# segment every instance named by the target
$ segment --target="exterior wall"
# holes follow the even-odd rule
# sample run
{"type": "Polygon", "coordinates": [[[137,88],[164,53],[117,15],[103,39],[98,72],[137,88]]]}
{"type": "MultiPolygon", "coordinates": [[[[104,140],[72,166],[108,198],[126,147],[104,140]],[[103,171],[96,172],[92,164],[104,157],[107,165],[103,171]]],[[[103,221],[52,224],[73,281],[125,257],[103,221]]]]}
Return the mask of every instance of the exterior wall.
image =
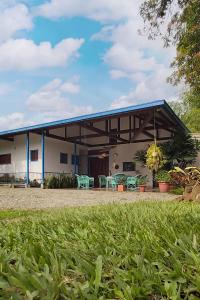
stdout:
{"type": "MultiPolygon", "coordinates": [[[[45,172],[54,173],[65,173],[70,174],[74,173],[74,165],[71,164],[71,157],[74,152],[74,144],[45,137],[45,172]],[[60,152],[67,153],[68,155],[68,164],[60,164],[60,152]]],[[[14,142],[0,140],[0,154],[6,154],[11,153],[11,164],[5,165],[0,165],[0,173],[19,173],[16,175],[22,178],[26,176],[26,135],[19,135],[15,137],[14,142]]],[[[30,134],[29,145],[30,150],[38,150],[38,161],[29,161],[30,180],[36,179],[41,180],[42,164],[42,157],[41,140],[41,136],[36,134],[30,134]]],[[[86,160],[81,164],[81,167],[84,171],[86,160]]],[[[77,144],[77,155],[79,155],[80,148],[77,144]]],[[[85,151],[82,146],[82,152],[85,151]]],[[[78,166],[77,171],[78,173],[78,166]]]]}
{"type": "MultiPolygon", "coordinates": [[[[74,155],[74,144],[49,138],[45,138],[45,172],[50,173],[56,172],[59,173],[65,173],[72,174],[74,171],[74,167],[71,163],[71,157],[73,153],[74,155]],[[68,155],[68,163],[66,164],[61,164],[60,161],[60,152],[67,153],[68,155]]],[[[77,155],[79,155],[79,148],[77,145],[77,155]]]]}
{"type": "Polygon", "coordinates": [[[141,165],[141,163],[134,160],[135,153],[139,150],[146,149],[148,148],[149,143],[141,143],[135,144],[131,143],[133,144],[127,144],[119,145],[114,148],[113,147],[110,151],[109,160],[109,171],[111,175],[112,175],[116,173],[124,173],[124,174],[133,176],[139,174],[148,176],[148,185],[152,185],[152,173],[145,167],[141,165]],[[127,172],[123,171],[123,162],[136,162],[136,166],[135,170],[137,171],[127,172]],[[115,164],[119,164],[119,169],[116,170],[114,166],[115,164]]]}

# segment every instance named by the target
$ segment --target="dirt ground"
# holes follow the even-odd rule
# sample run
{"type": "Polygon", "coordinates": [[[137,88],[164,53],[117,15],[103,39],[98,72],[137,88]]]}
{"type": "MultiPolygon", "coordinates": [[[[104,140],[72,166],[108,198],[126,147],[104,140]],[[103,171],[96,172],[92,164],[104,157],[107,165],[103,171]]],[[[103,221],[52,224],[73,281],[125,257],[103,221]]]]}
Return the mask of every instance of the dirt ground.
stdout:
{"type": "Polygon", "coordinates": [[[16,188],[0,187],[0,209],[33,209],[56,208],[60,208],[68,206],[83,206],[88,205],[103,204],[115,202],[132,202],[142,200],[146,201],[151,200],[163,201],[176,199],[177,196],[169,194],[162,194],[154,192],[138,193],[140,192],[119,192],[115,191],[83,190],[73,190],[69,189],[63,190],[45,190],[38,188],[16,188]]]}

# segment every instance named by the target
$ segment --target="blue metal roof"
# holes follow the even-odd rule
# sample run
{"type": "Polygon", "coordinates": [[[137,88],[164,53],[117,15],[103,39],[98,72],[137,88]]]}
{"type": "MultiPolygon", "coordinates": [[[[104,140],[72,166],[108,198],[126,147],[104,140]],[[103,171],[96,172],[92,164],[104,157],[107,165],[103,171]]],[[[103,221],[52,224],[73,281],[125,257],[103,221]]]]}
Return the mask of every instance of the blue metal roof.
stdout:
{"type": "Polygon", "coordinates": [[[158,100],[154,101],[136,105],[122,108],[111,110],[89,114],[71,118],[54,121],[46,123],[29,126],[0,132],[0,136],[7,135],[11,135],[32,131],[39,129],[44,129],[56,126],[62,125],[66,125],[71,123],[75,123],[87,120],[96,119],[113,115],[118,115],[124,113],[129,113],[127,112],[142,110],[150,108],[161,107],[161,106],[167,110],[176,120],[181,127],[188,131],[188,130],[182,122],[176,115],[170,107],[165,100],[158,100]]]}

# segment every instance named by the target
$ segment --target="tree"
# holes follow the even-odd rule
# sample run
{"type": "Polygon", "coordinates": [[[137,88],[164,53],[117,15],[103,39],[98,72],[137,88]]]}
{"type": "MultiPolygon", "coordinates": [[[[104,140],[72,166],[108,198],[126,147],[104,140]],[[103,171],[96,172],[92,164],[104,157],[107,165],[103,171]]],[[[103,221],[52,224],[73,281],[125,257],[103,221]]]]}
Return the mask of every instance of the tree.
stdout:
{"type": "Polygon", "coordinates": [[[192,132],[200,132],[200,99],[197,94],[196,94],[191,91],[187,91],[183,96],[181,100],[182,101],[173,101],[169,102],[169,104],[175,112],[177,115],[186,125],[192,132]]]}
{"type": "Polygon", "coordinates": [[[145,22],[144,30],[148,32],[148,37],[151,39],[155,39],[158,35],[163,39],[165,48],[166,47],[172,44],[176,45],[177,50],[177,54],[171,66],[172,66],[174,70],[168,81],[175,84],[183,80],[188,87],[190,87],[195,95],[200,95],[200,5],[199,0],[145,0],[140,9],[140,13],[145,22]]]}
{"type": "Polygon", "coordinates": [[[185,168],[188,164],[192,164],[195,160],[197,156],[198,150],[198,146],[196,142],[191,136],[190,134],[184,132],[182,133],[176,133],[172,139],[160,145],[165,156],[166,161],[165,168],[169,169],[169,170],[175,166],[180,166],[178,167],[185,168]]]}

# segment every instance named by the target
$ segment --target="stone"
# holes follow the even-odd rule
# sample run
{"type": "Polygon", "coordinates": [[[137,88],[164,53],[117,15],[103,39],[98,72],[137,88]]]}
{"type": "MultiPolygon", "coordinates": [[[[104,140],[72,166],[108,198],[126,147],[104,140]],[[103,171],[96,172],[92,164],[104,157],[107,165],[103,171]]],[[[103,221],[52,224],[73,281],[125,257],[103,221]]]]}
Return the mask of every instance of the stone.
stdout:
{"type": "Polygon", "coordinates": [[[200,201],[200,184],[197,185],[193,187],[191,195],[193,200],[198,201],[200,201]]]}

